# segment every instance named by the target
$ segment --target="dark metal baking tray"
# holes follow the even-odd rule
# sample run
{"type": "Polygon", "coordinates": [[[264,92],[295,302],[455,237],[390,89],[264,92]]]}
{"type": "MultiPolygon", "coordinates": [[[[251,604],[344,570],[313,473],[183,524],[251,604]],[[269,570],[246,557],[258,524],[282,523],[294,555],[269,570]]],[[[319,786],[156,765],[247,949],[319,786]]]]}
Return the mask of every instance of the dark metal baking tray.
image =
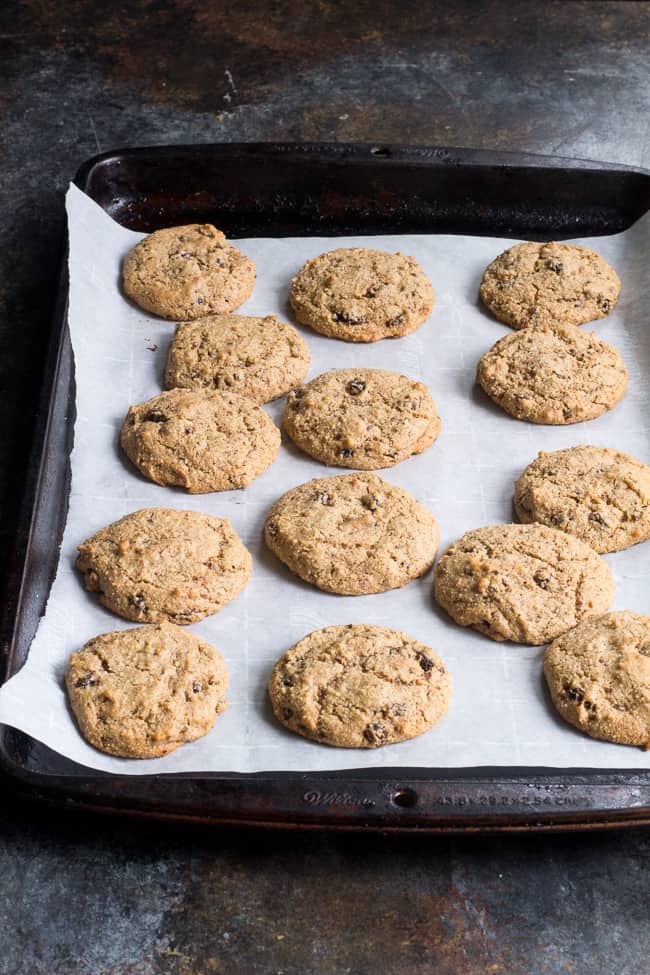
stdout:
{"type": "MultiPolygon", "coordinates": [[[[214,222],[232,236],[333,235],[413,232],[477,234],[546,239],[616,233],[628,227],[650,207],[650,173],[590,162],[461,149],[371,145],[269,143],[208,145],[127,149],[97,155],[82,166],[74,181],[118,222],[139,232],[195,221],[214,222]]],[[[326,773],[115,775],[93,771],[74,763],[18,731],[5,727],[0,730],[0,769],[17,790],[37,799],[108,812],[189,820],[286,826],[448,831],[591,828],[650,822],[650,771],[557,770],[546,768],[386,769],[326,773]]],[[[9,679],[24,661],[47,600],[66,517],[74,417],[74,366],[67,325],[67,265],[63,262],[28,475],[3,607],[1,680],[9,679]]]]}

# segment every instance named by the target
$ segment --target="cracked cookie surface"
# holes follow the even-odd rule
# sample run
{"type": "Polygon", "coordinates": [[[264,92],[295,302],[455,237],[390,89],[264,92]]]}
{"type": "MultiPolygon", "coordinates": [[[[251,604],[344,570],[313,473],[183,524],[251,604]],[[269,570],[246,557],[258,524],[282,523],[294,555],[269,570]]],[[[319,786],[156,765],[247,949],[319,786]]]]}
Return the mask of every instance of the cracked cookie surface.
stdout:
{"type": "Polygon", "coordinates": [[[558,530],[541,525],[496,525],[469,531],[444,552],[434,571],[434,592],[436,601],[459,625],[472,627],[495,641],[509,640],[519,643],[537,645],[547,643],[588,617],[600,614],[610,607],[614,591],[613,575],[604,560],[587,544],[558,530]]]}
{"type": "Polygon", "coordinates": [[[245,487],[272,464],[280,447],[280,432],[266,412],[252,401],[233,393],[172,389],[130,408],[122,427],[120,441],[125,453],[144,476],[158,484],[181,486],[191,493],[200,493],[231,490],[245,487]]]}
{"type": "Polygon", "coordinates": [[[370,470],[392,466],[412,455],[421,453],[437,438],[441,426],[434,402],[426,386],[397,373],[375,369],[342,369],[328,372],[293,390],[289,394],[282,422],[283,428],[303,451],[329,465],[370,470]]]}
{"type": "Polygon", "coordinates": [[[184,743],[202,737],[212,728],[218,714],[225,710],[228,676],[225,662],[216,648],[179,627],[165,623],[105,633],[87,642],[82,649],[71,655],[66,680],[68,698],[82,735],[95,748],[112,755],[131,758],[153,758],[165,755],[184,743]]]}
{"type": "Polygon", "coordinates": [[[365,248],[339,248],[307,261],[291,282],[290,302],[298,321],[325,335],[355,342],[371,342],[390,337],[400,337],[417,329],[431,313],[434,303],[434,293],[431,283],[414,257],[365,248]]]}
{"type": "Polygon", "coordinates": [[[515,512],[522,523],[538,522],[553,527],[582,539],[598,552],[602,553],[621,550],[650,538],[650,467],[620,451],[594,446],[577,446],[569,449],[540,454],[524,471],[515,484],[514,499],[515,512]]]}
{"type": "Polygon", "coordinates": [[[376,593],[400,587],[424,573],[433,564],[438,544],[438,527],[433,515],[402,488],[392,485],[375,474],[365,473],[315,479],[288,491],[270,509],[265,522],[265,537],[268,547],[299,577],[325,591],[350,595],[376,593]]]}
{"type": "Polygon", "coordinates": [[[222,392],[231,391],[245,396],[257,403],[265,403],[281,396],[304,379],[310,364],[310,353],[306,342],[294,327],[279,320],[274,316],[258,317],[222,314],[210,315],[195,321],[179,323],[168,353],[165,382],[168,389],[178,387],[194,389],[206,388],[222,392]]]}
{"type": "Polygon", "coordinates": [[[627,385],[627,369],[618,351],[592,334],[584,333],[570,325],[524,329],[504,337],[482,356],[477,367],[477,382],[498,405],[515,418],[539,424],[564,425],[595,418],[613,407],[624,395],[627,385]]]}
{"type": "Polygon", "coordinates": [[[544,656],[544,672],[554,706],[564,720],[594,738],[622,744],[650,747],[650,618],[629,612],[613,612],[585,622],[556,639],[547,649],[544,656]]]}
{"type": "Polygon", "coordinates": [[[545,243],[524,242],[513,246],[497,257],[485,271],[480,288],[481,300],[496,318],[514,328],[553,324],[578,325],[607,316],[617,302],[621,285],[615,270],[596,252],[586,247],[553,242],[545,243]]]}
{"type": "Polygon", "coordinates": [[[439,656],[427,646],[401,632],[371,625],[329,626],[312,632],[287,651],[274,667],[267,687],[276,719],[289,729],[307,738],[333,746],[355,748],[372,748],[412,738],[427,731],[440,720],[447,711],[451,692],[451,678],[439,656]]]}
{"type": "Polygon", "coordinates": [[[175,320],[195,319],[212,313],[229,312],[239,307],[252,294],[255,278],[255,263],[227,241],[223,233],[210,224],[194,224],[154,231],[129,251],[123,263],[122,276],[124,293],[145,310],[163,318],[175,320]]]}
{"type": "Polygon", "coordinates": [[[90,592],[99,592],[101,604],[126,619],[138,622],[171,622],[186,625],[218,612],[245,587],[252,569],[252,558],[228,520],[192,511],[161,508],[148,508],[131,513],[97,532],[78,547],[77,567],[83,575],[85,588],[90,592]]]}

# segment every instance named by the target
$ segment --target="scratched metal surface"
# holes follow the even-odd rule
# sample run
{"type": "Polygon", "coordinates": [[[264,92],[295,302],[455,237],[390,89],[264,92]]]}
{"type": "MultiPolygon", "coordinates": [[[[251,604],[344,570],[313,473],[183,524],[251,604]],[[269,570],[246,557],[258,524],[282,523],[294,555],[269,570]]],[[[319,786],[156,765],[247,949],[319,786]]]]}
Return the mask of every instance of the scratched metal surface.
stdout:
{"type": "MultiPolygon", "coordinates": [[[[649,4],[629,2],[422,2],[379,0],[301,4],[255,0],[198,5],[188,0],[56,4],[8,1],[0,6],[0,112],[3,180],[0,208],[0,535],[8,544],[21,480],[53,290],[62,220],[62,188],[81,161],[99,150],[126,144],[287,139],[386,141],[504,148],[650,166],[649,4]]],[[[120,823],[25,807],[9,796],[0,810],[0,974],[5,975],[267,975],[370,975],[374,973],[580,973],[645,971],[650,950],[647,908],[650,831],[590,835],[446,839],[250,833],[120,823]]]]}

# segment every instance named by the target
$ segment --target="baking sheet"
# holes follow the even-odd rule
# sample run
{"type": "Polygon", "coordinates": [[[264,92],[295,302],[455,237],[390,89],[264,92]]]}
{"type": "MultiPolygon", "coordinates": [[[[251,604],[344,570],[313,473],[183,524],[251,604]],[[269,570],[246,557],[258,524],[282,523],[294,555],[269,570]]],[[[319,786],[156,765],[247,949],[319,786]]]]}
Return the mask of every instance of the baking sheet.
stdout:
{"type": "MultiPolygon", "coordinates": [[[[0,690],[0,719],[83,765],[126,774],[161,772],[324,770],[377,767],[540,766],[610,768],[649,768],[650,753],[594,741],[559,721],[550,705],[541,677],[542,649],[497,643],[452,623],[432,602],[432,572],[400,590],[360,598],[324,594],[295,578],[264,547],[261,528],[267,508],[282,492],[313,477],[342,473],[304,456],[286,441],[274,465],[244,491],[194,496],[146,482],[118,452],[119,428],[128,406],[158,393],[174,325],[148,315],[124,299],[119,290],[121,260],[141,235],[123,229],[73,185],[66,196],[70,235],[70,328],[76,365],[77,409],[70,504],[58,571],[44,616],[23,669],[0,690]],[[191,509],[229,518],[254,556],[254,571],[246,590],[220,613],[190,627],[222,650],[230,671],[229,707],[207,736],[155,761],[115,759],[95,751],[82,740],[67,706],[62,679],[69,653],[100,632],[132,626],[101,607],[93,595],[85,593],[74,565],[77,543],[130,510],[156,505],[191,509]],[[412,741],[368,751],[329,748],[294,736],[274,722],[265,694],[266,679],[276,658],[305,634],[324,625],[364,622],[401,629],[439,651],[452,673],[453,695],[449,713],[432,731],[412,741]]],[[[239,311],[248,314],[275,314],[291,322],[287,301],[288,281],[306,259],[334,246],[371,246],[413,254],[426,270],[436,289],[436,306],[429,320],[411,336],[367,345],[338,342],[301,328],[313,354],[309,379],[327,369],[357,365],[397,370],[429,384],[442,419],[442,435],[428,451],[380,474],[410,491],[435,513],[441,529],[441,550],[469,528],[510,520],[513,481],[538,452],[587,443],[615,447],[650,461],[650,400],[646,378],[650,373],[650,337],[646,323],[649,214],[623,234],[580,241],[594,247],[617,268],[623,283],[621,301],[609,317],[588,327],[621,351],[631,376],[623,403],[595,421],[563,427],[541,427],[516,421],[500,411],[474,385],[475,364],[482,353],[510,329],[493,320],[477,303],[478,287],[483,269],[512,240],[436,235],[241,240],[237,243],[258,265],[255,293],[239,311]]],[[[615,574],[615,608],[646,613],[650,543],[605,556],[615,574]]],[[[284,400],[265,407],[278,422],[284,400]]]]}

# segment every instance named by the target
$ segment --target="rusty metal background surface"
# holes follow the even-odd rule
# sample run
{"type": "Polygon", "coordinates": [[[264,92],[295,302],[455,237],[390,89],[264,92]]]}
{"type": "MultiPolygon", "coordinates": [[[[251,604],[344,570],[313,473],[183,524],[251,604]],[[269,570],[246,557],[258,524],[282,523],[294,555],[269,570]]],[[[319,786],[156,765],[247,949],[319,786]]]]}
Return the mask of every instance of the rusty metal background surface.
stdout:
{"type": "MultiPolygon", "coordinates": [[[[115,145],[260,140],[334,140],[459,145],[575,156],[648,167],[650,4],[630,2],[422,2],[378,0],[297,3],[242,0],[236,4],[160,0],[59,5],[8,0],[0,8],[0,116],[3,134],[0,239],[0,457],[3,542],[11,539],[53,296],[62,224],[62,188],[84,158],[115,145]]],[[[650,939],[647,915],[649,831],[589,835],[447,839],[257,833],[117,822],[22,805],[5,788],[0,820],[0,972],[12,975],[200,975],[427,973],[635,973],[646,970],[650,939]]]]}

